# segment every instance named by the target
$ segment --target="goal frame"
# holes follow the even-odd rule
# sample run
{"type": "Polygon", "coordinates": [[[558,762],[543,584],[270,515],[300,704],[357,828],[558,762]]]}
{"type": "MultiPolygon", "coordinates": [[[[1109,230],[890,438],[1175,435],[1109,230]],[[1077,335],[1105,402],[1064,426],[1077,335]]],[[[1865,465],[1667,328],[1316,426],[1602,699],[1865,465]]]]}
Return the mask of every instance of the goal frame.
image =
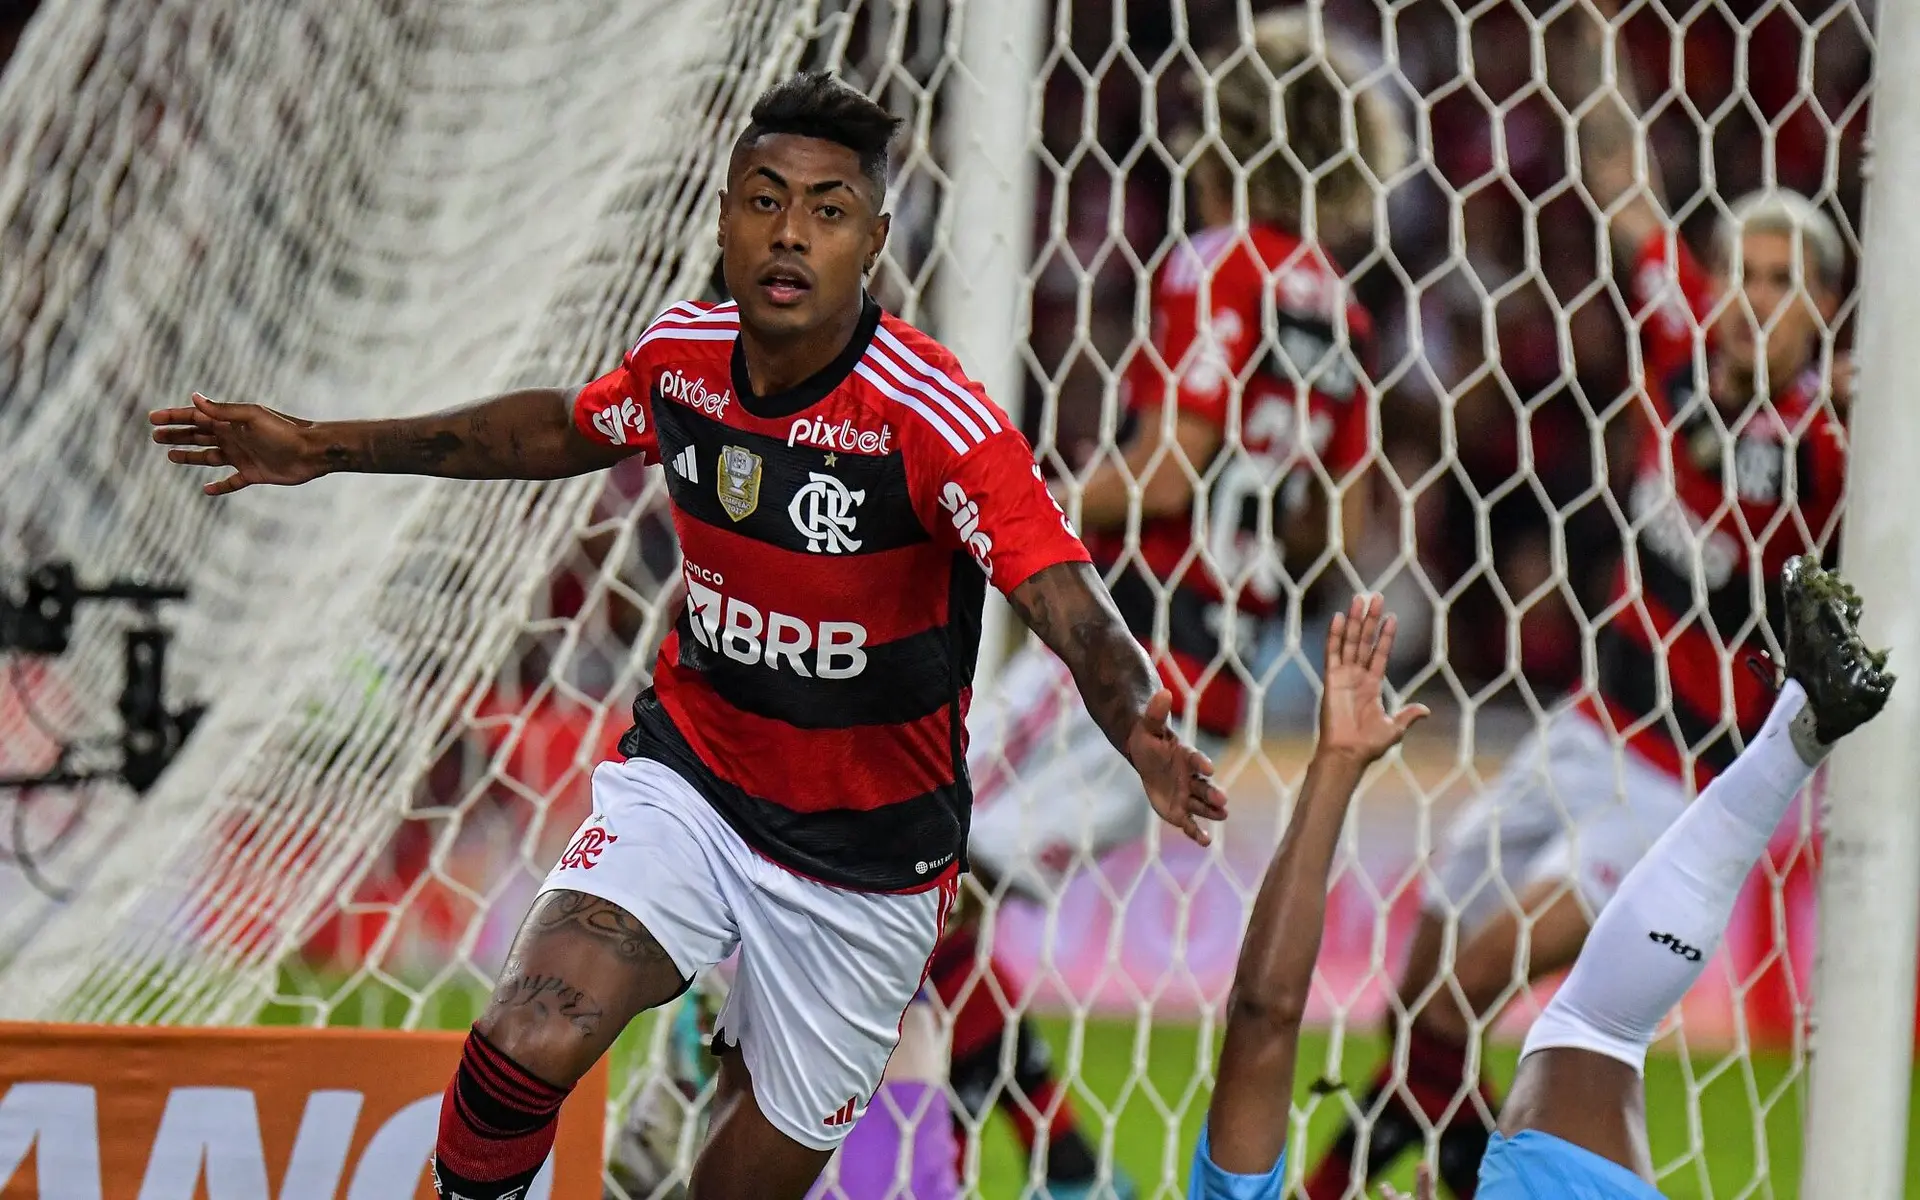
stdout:
{"type": "MultiPolygon", "coordinates": [[[[1916,995],[1916,941],[1920,934],[1920,813],[1912,782],[1920,776],[1920,690],[1911,682],[1895,688],[1884,714],[1836,749],[1829,780],[1812,993],[1812,1048],[1801,1194],[1808,1196],[1899,1197],[1905,1192],[1916,995]]],[[[1905,387],[1920,374],[1920,343],[1909,332],[1920,324],[1920,230],[1909,215],[1920,211],[1920,81],[1907,69],[1875,71],[1863,222],[1857,390],[1850,416],[1849,479],[1842,538],[1841,567],[1866,602],[1862,631],[1872,646],[1890,646],[1895,672],[1906,675],[1920,641],[1920,561],[1911,536],[1913,506],[1920,501],[1920,425],[1905,387]]],[[[1877,64],[1920,62],[1920,7],[1882,2],[1876,19],[1877,64]]]]}

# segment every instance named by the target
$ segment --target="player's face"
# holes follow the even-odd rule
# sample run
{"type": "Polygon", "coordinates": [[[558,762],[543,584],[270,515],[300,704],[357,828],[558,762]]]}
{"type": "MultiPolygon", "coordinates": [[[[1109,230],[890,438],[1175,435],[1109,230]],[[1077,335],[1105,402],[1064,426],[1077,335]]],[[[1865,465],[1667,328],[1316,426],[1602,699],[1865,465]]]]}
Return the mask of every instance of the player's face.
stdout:
{"type": "Polygon", "coordinates": [[[721,195],[719,234],[725,281],[738,306],[743,326],[761,337],[784,338],[810,333],[841,319],[861,304],[865,272],[884,247],[889,218],[875,211],[875,199],[855,151],[831,142],[792,135],[774,135],[760,139],[734,156],[728,190],[721,195]]]}
{"type": "Polygon", "coordinates": [[[1715,345],[1741,372],[1757,373],[1763,341],[1769,384],[1776,389],[1787,385],[1812,357],[1823,322],[1833,315],[1832,295],[1806,271],[1804,288],[1794,283],[1795,241],[1788,233],[1754,230],[1742,239],[1742,260],[1737,278],[1729,272],[1732,263],[1722,267],[1720,283],[1724,293],[1739,289],[1716,320],[1715,345]]]}

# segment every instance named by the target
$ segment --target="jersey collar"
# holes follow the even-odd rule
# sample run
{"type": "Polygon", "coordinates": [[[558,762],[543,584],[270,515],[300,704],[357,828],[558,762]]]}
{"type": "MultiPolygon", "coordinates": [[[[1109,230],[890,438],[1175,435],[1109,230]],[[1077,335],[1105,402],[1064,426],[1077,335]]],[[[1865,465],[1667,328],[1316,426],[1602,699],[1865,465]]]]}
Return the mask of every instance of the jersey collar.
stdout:
{"type": "Polygon", "coordinates": [[[730,369],[734,390],[742,409],[760,419],[780,419],[791,416],[819,402],[851,375],[865,354],[881,319],[881,308],[870,294],[864,294],[861,317],[847,345],[835,359],[815,374],[791,388],[765,396],[759,396],[751,388],[741,339],[735,338],[730,369]]]}

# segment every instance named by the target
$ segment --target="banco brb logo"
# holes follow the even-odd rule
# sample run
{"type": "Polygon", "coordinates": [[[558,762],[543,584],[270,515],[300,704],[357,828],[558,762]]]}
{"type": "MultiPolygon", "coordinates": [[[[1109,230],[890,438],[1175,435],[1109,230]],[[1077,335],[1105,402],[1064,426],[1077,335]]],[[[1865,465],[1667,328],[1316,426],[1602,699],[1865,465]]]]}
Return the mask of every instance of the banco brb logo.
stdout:
{"type": "Polygon", "coordinates": [[[864,501],[865,491],[849,489],[838,477],[810,471],[808,483],[800,488],[790,503],[789,514],[797,531],[807,540],[808,552],[835,554],[857,551],[863,542],[851,536],[856,528],[855,507],[864,501]]]}

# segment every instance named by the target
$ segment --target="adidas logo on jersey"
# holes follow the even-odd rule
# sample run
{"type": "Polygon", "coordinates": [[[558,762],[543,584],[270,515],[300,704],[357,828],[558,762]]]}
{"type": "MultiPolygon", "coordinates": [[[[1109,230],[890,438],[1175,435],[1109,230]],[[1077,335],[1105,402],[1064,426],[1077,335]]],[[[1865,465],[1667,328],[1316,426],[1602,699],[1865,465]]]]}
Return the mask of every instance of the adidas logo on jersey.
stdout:
{"type": "Polygon", "coordinates": [[[699,483],[699,478],[695,448],[690,444],[672,459],[672,467],[676,474],[690,483],[699,483]]]}
{"type": "Polygon", "coordinates": [[[688,376],[677,370],[662,372],[657,384],[662,395],[680,402],[695,410],[717,418],[723,417],[726,409],[732,398],[730,391],[713,392],[702,378],[688,376]]]}
{"type": "Polygon", "coordinates": [[[625,445],[641,436],[646,431],[646,418],[644,410],[632,397],[625,397],[620,402],[592,415],[591,421],[595,429],[614,445],[625,445]]]}

